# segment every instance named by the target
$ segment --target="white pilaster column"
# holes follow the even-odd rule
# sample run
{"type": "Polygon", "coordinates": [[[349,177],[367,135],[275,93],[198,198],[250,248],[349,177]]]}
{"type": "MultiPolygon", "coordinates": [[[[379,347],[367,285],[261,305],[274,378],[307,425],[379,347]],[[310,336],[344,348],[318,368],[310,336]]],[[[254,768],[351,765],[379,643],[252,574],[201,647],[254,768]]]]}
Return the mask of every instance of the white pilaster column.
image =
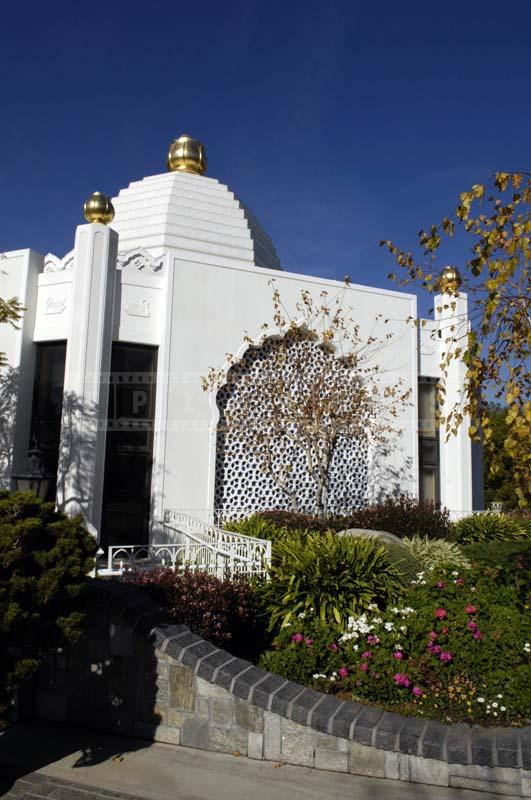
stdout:
{"type": "Polygon", "coordinates": [[[43,256],[31,250],[20,250],[7,253],[0,257],[0,295],[5,299],[17,297],[25,309],[16,328],[6,324],[0,325],[0,352],[4,353],[8,363],[0,375],[0,488],[10,488],[12,472],[23,471],[26,465],[27,452],[30,446],[30,432],[35,364],[35,348],[33,342],[33,333],[35,321],[38,276],[43,267],[43,256]]]}
{"type": "Polygon", "coordinates": [[[100,223],[91,223],[77,227],[74,253],[71,330],[67,346],[57,497],[58,505],[70,515],[81,513],[99,533],[101,518],[108,405],[108,378],[111,357],[114,292],[118,235],[115,231],[100,223]]]}
{"type": "MultiPolygon", "coordinates": [[[[452,511],[461,511],[472,512],[473,505],[472,441],[469,436],[470,419],[466,414],[455,435],[450,435],[447,442],[444,426],[440,429],[441,504],[452,511]]],[[[459,347],[463,348],[467,345],[464,339],[469,329],[468,310],[468,299],[466,293],[460,293],[456,296],[444,293],[436,296],[434,302],[435,318],[439,323],[440,339],[439,337],[440,363],[444,361],[444,354],[459,347]]],[[[460,358],[453,358],[447,368],[448,375],[444,382],[446,391],[444,404],[441,411],[445,417],[456,403],[461,404],[463,400],[462,394],[466,375],[466,366],[460,358]]]]}

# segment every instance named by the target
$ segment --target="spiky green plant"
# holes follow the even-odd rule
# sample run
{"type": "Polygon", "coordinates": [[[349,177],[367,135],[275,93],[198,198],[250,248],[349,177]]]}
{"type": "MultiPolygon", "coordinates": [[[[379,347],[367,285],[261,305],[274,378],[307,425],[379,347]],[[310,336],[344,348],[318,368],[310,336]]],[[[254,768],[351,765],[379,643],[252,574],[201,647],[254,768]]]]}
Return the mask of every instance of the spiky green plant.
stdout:
{"type": "Polygon", "coordinates": [[[276,543],[270,573],[270,580],[262,586],[263,597],[269,618],[271,630],[285,627],[296,619],[299,614],[311,614],[330,624],[345,627],[349,617],[363,612],[371,602],[383,607],[399,595],[402,588],[401,575],[389,562],[386,547],[373,539],[363,538],[339,537],[332,532],[323,533],[297,532],[276,543]]]}
{"type": "Polygon", "coordinates": [[[465,569],[470,568],[470,563],[458,545],[449,541],[440,539],[431,539],[427,537],[415,536],[410,538],[406,538],[402,540],[402,545],[421,565],[422,569],[426,570],[443,566],[453,566],[465,569]]]}
{"type": "Polygon", "coordinates": [[[464,544],[476,542],[503,541],[512,541],[529,539],[531,535],[531,526],[529,520],[491,512],[485,512],[465,517],[452,525],[451,540],[464,544]]]}

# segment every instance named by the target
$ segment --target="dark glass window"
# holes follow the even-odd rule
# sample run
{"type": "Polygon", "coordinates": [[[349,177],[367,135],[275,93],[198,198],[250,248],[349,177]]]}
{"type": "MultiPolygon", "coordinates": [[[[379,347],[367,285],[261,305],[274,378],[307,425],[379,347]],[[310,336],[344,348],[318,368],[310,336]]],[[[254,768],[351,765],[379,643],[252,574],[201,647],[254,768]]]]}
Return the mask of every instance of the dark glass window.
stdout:
{"type": "Polygon", "coordinates": [[[156,379],[157,371],[157,347],[120,343],[114,343],[112,350],[107,427],[101,542],[103,546],[118,544],[147,544],[149,535],[156,379]]]}
{"type": "Polygon", "coordinates": [[[41,461],[44,471],[54,478],[51,480],[46,500],[55,500],[57,470],[58,466],[61,426],[66,349],[66,342],[47,342],[37,344],[33,399],[29,448],[38,448],[41,452],[41,461]]]}
{"type": "Polygon", "coordinates": [[[440,505],[440,464],[438,430],[436,414],[437,409],[436,396],[437,383],[435,379],[420,377],[418,387],[418,417],[419,475],[419,496],[421,500],[433,502],[436,506],[440,505]]]}

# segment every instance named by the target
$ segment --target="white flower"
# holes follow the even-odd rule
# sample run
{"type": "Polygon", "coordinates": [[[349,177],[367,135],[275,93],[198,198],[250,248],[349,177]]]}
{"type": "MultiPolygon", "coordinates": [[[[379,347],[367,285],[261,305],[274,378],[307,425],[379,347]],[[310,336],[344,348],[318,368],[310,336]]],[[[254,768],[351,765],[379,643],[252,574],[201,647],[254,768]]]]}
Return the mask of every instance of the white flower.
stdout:
{"type": "Polygon", "coordinates": [[[497,715],[498,715],[496,711],[494,711],[493,714],[493,716],[497,717],[497,715]]]}
{"type": "Polygon", "coordinates": [[[394,624],[391,622],[385,622],[384,625],[384,627],[386,631],[390,631],[394,630],[394,624]]]}
{"type": "Polygon", "coordinates": [[[498,708],[498,704],[495,700],[494,702],[491,703],[493,704],[491,704],[493,708],[498,708]]]}
{"type": "Polygon", "coordinates": [[[315,673],[317,674],[313,674],[313,678],[316,679],[325,679],[326,677],[326,675],[319,673],[315,673]]]}
{"type": "Polygon", "coordinates": [[[528,653],[531,652],[531,644],[528,642],[527,641],[524,645],[524,651],[528,653]]]}
{"type": "Polygon", "coordinates": [[[399,629],[401,632],[405,634],[407,631],[407,626],[405,625],[401,625],[399,629]]]}
{"type": "Polygon", "coordinates": [[[403,648],[403,646],[401,644],[397,643],[394,644],[394,649],[397,650],[402,650],[403,648]]]}
{"type": "Polygon", "coordinates": [[[378,611],[378,605],[374,603],[370,603],[367,608],[368,608],[369,611],[378,611]]]}
{"type": "Polygon", "coordinates": [[[475,592],[476,591],[476,587],[471,587],[470,590],[471,592],[475,592]]]}
{"type": "Polygon", "coordinates": [[[379,617],[374,617],[372,620],[373,624],[377,625],[382,623],[382,619],[379,617]]]}
{"type": "Polygon", "coordinates": [[[478,703],[484,703],[485,701],[486,700],[482,697],[478,697],[477,700],[478,703]]]}
{"type": "Polygon", "coordinates": [[[503,697],[503,695],[501,694],[497,694],[497,698],[500,699],[504,698],[503,697]]]}
{"type": "Polygon", "coordinates": [[[504,712],[506,711],[506,707],[502,705],[501,707],[500,705],[500,709],[503,713],[504,712]]]}
{"type": "Polygon", "coordinates": [[[452,571],[451,575],[456,578],[459,576],[459,572],[457,571],[452,571]]]}
{"type": "Polygon", "coordinates": [[[306,618],[306,614],[303,612],[302,612],[298,614],[298,618],[300,619],[304,619],[306,618]]]}
{"type": "Polygon", "coordinates": [[[354,644],[352,649],[354,650],[352,651],[358,651],[359,648],[358,644],[354,644]]]}

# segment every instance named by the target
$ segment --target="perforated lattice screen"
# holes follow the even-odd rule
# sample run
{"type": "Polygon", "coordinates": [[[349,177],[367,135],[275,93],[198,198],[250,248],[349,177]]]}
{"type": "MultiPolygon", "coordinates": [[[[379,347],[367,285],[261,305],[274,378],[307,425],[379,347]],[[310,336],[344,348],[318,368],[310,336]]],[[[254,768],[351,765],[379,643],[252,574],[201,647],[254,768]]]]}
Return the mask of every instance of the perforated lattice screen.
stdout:
{"type": "MultiPolygon", "coordinates": [[[[261,411],[268,402],[263,395],[267,389],[261,373],[279,369],[278,342],[269,338],[261,347],[250,347],[242,359],[229,370],[226,384],[218,390],[217,402],[220,413],[217,438],[216,482],[215,503],[225,517],[244,516],[254,510],[277,509],[290,509],[290,499],[263,467],[263,462],[250,444],[252,426],[259,424],[261,411]]],[[[331,512],[339,512],[363,505],[366,500],[368,472],[368,445],[365,438],[342,438],[338,443],[332,463],[328,507],[331,512]]],[[[289,477],[286,482],[290,491],[296,493],[298,509],[309,513],[315,511],[316,482],[309,472],[305,452],[285,436],[271,436],[269,448],[278,474],[286,475],[285,467],[289,467],[289,477]]],[[[323,359],[332,358],[311,341],[300,338],[283,351],[287,355],[281,366],[285,380],[290,380],[300,348],[311,348],[311,354],[305,361],[315,372],[321,368],[323,359]]],[[[311,383],[311,374],[306,380],[311,383]]]]}

